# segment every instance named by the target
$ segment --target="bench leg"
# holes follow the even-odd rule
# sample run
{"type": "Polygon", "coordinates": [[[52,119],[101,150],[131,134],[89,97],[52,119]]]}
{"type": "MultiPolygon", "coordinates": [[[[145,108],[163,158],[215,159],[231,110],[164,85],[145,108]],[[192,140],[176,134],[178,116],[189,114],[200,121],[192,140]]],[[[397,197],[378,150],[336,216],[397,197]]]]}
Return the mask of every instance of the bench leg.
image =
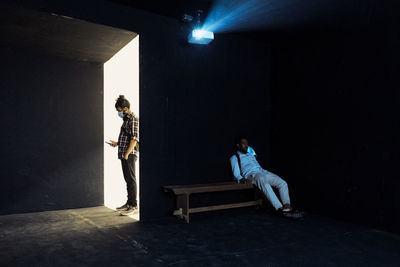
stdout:
{"type": "Polygon", "coordinates": [[[260,209],[262,206],[263,200],[262,202],[263,196],[263,195],[261,191],[257,188],[255,188],[254,191],[254,197],[256,202],[257,200],[258,204],[256,205],[256,209],[260,209]]]}
{"type": "Polygon", "coordinates": [[[187,223],[189,223],[189,195],[187,194],[183,194],[181,195],[177,195],[177,209],[180,210],[180,209],[182,210],[182,214],[181,215],[186,222],[187,223]]]}

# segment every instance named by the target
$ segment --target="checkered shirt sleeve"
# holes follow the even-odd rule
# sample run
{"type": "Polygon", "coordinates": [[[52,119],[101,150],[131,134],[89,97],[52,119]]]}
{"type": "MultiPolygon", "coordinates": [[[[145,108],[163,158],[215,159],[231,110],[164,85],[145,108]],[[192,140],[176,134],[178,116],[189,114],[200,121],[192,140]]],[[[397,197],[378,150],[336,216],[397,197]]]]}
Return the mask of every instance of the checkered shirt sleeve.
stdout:
{"type": "Polygon", "coordinates": [[[131,140],[135,140],[139,142],[139,133],[138,129],[139,125],[139,121],[137,116],[133,116],[133,120],[131,121],[130,122],[130,126],[131,140]]]}

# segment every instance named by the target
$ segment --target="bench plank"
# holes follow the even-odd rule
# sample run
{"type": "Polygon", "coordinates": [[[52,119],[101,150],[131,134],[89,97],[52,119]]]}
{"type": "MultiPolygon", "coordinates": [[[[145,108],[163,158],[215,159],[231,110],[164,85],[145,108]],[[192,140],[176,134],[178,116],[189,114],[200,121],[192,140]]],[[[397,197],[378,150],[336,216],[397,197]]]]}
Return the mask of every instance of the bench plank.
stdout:
{"type": "Polygon", "coordinates": [[[238,203],[231,204],[217,205],[204,207],[192,208],[189,209],[189,213],[195,213],[207,211],[211,211],[227,209],[243,207],[260,205],[262,203],[258,200],[254,201],[253,201],[238,203]]]}
{"type": "Polygon", "coordinates": [[[165,188],[172,189],[179,188],[183,188],[200,187],[208,186],[219,185],[237,184],[239,183],[232,181],[228,182],[222,182],[214,183],[202,184],[198,184],[180,185],[176,185],[162,186],[165,188]]]}
{"type": "Polygon", "coordinates": [[[234,182],[229,182],[225,183],[203,184],[198,185],[176,186],[165,186],[163,187],[165,191],[172,191],[173,193],[178,195],[183,194],[199,193],[212,192],[228,191],[237,190],[251,189],[255,187],[251,184],[242,184],[234,182]]]}

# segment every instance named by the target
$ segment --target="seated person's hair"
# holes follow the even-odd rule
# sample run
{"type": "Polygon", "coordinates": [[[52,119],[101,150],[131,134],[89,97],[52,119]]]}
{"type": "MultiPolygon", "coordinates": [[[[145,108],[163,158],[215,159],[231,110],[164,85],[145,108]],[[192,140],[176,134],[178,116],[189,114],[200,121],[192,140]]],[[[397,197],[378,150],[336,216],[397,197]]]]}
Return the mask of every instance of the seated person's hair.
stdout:
{"type": "Polygon", "coordinates": [[[235,145],[240,143],[241,140],[244,139],[248,140],[246,136],[242,135],[238,135],[240,136],[235,137],[234,141],[235,143],[234,142],[235,145]]]}

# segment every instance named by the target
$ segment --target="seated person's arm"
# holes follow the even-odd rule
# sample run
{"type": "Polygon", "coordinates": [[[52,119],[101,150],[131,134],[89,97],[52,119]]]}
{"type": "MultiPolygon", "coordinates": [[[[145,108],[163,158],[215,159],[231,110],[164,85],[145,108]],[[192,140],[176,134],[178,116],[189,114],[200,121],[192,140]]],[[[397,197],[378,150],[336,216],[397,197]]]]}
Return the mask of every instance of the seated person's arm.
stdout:
{"type": "Polygon", "coordinates": [[[236,179],[238,183],[239,183],[241,179],[244,179],[240,173],[240,171],[238,161],[235,155],[230,158],[230,160],[231,166],[234,178],[236,179]]]}

